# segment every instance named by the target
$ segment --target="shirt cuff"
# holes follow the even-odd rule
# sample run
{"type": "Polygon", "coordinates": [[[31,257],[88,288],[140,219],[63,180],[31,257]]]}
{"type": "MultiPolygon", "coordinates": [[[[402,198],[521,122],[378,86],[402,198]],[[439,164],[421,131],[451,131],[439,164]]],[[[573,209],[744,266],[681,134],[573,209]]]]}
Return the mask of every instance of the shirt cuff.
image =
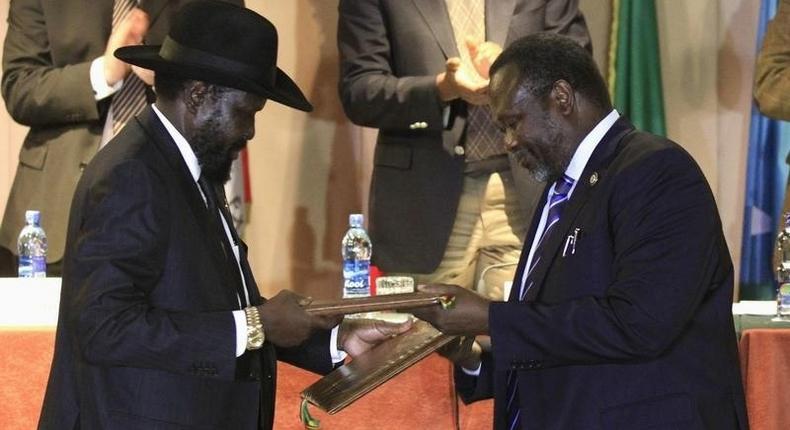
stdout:
{"type": "Polygon", "coordinates": [[[470,376],[475,376],[475,377],[479,376],[481,371],[482,365],[482,361],[478,364],[477,368],[472,370],[461,367],[461,370],[466,374],[470,376]]]}
{"type": "Polygon", "coordinates": [[[104,73],[104,56],[94,59],[90,68],[90,80],[94,93],[95,100],[101,100],[113,94],[123,86],[123,80],[122,80],[111,86],[107,82],[104,73]]]}
{"type": "Polygon", "coordinates": [[[246,315],[243,310],[236,310],[232,311],[235,323],[236,331],[236,357],[239,357],[245,352],[247,343],[247,328],[246,315]]]}
{"type": "Polygon", "coordinates": [[[337,348],[337,338],[339,327],[339,325],[332,329],[331,333],[330,342],[330,356],[333,365],[343,362],[347,356],[347,353],[337,348]]]}

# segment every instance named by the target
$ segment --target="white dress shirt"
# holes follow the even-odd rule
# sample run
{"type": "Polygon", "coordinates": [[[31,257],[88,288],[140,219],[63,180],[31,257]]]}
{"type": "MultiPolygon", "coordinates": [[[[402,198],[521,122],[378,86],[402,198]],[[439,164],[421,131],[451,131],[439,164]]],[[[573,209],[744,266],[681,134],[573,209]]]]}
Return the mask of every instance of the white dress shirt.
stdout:
{"type": "MultiPolygon", "coordinates": [[[[616,110],[612,110],[609,114],[600,121],[584,138],[577,148],[564,174],[574,180],[574,184],[568,193],[568,200],[569,200],[594,150],[609,130],[614,124],[620,116],[616,110]]],[[[548,215],[549,203],[554,194],[555,188],[553,184],[547,196],[542,212],[540,220],[533,239],[523,274],[519,284],[519,297],[523,297],[526,278],[529,272],[526,268],[530,268],[533,259],[535,250],[546,224],[548,215]]]]}
{"type": "MultiPolygon", "coordinates": [[[[150,105],[174,141],[191,174],[196,186],[206,204],[206,198],[198,184],[201,173],[201,167],[193,150],[187,141],[165,116],[158,109],[155,105],[150,105]]],[[[246,351],[247,337],[247,329],[246,316],[243,310],[232,311],[236,328],[236,357],[240,356],[246,351]]],[[[238,244],[234,244],[228,223],[220,210],[220,215],[228,241],[232,246],[237,265],[244,288],[245,302],[249,304],[249,296],[245,279],[241,270],[238,244]]],[[[338,326],[331,331],[330,346],[330,354],[333,364],[345,360],[346,353],[337,349],[337,336],[338,326]]],[[[242,307],[241,298],[237,297],[238,303],[242,307]]]]}

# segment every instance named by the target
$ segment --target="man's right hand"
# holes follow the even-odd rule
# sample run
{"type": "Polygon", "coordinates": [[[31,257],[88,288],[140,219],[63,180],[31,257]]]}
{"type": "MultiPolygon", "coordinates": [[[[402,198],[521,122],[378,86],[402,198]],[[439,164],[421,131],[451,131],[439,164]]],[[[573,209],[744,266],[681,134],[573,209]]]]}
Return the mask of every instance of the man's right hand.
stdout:
{"type": "Polygon", "coordinates": [[[131,70],[130,65],[116,58],[113,54],[116,49],[125,46],[142,44],[144,37],[147,33],[150,22],[148,15],[142,9],[134,8],[128,14],[121,23],[116,26],[113,31],[108,40],[104,55],[104,74],[108,85],[112,86],[126,77],[131,70]]]}
{"type": "Polygon", "coordinates": [[[436,76],[436,83],[441,100],[446,102],[460,97],[468,103],[475,105],[483,105],[489,103],[488,91],[489,81],[480,79],[476,72],[467,70],[462,66],[460,58],[454,57],[446,60],[446,71],[436,76]]]}
{"type": "Polygon", "coordinates": [[[303,307],[310,303],[311,299],[286,290],[282,290],[263,304],[258,306],[260,316],[267,341],[281,347],[295,347],[308,339],[314,329],[330,329],[338,325],[342,320],[342,316],[336,317],[318,317],[308,314],[303,307]]]}

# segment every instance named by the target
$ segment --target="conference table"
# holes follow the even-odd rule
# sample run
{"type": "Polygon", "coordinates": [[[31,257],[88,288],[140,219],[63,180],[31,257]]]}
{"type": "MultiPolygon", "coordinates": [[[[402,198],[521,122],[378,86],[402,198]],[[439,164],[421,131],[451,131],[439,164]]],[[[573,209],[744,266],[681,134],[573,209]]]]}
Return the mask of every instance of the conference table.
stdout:
{"type": "MultiPolygon", "coordinates": [[[[0,430],[28,430],[36,427],[52,358],[59,300],[60,278],[22,279],[0,277],[0,430]]],[[[488,401],[468,405],[458,404],[453,395],[452,368],[448,361],[434,353],[338,413],[331,416],[315,408],[311,408],[312,415],[321,421],[321,429],[437,429],[491,430],[493,403],[488,401]]],[[[318,380],[320,376],[284,363],[278,363],[278,379],[276,399],[275,430],[290,430],[305,429],[299,420],[300,394],[303,389],[318,380]]]]}
{"type": "MultiPolygon", "coordinates": [[[[60,278],[21,279],[0,277],[0,430],[25,430],[35,428],[43,397],[52,357],[60,291],[60,278]]],[[[321,420],[323,429],[462,429],[467,430],[490,429],[492,420],[492,401],[485,401],[467,405],[457,402],[453,395],[452,368],[445,359],[433,354],[340,412],[331,416],[313,408],[312,415],[321,420]]],[[[771,320],[776,308],[773,302],[741,302],[733,305],[735,328],[740,337],[739,348],[751,430],[790,430],[790,408],[781,407],[790,378],[790,322],[775,322],[771,320]]],[[[275,429],[295,430],[305,428],[299,421],[300,392],[321,376],[279,362],[275,429]]]]}

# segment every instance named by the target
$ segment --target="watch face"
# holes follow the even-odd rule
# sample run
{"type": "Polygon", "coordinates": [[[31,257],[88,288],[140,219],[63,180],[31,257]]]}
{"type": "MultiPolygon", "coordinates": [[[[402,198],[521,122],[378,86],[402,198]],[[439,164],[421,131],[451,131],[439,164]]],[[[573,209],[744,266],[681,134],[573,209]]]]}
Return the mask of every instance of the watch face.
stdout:
{"type": "Polygon", "coordinates": [[[262,331],[260,329],[252,328],[248,334],[248,342],[251,346],[258,347],[262,345],[264,340],[262,331]]]}

